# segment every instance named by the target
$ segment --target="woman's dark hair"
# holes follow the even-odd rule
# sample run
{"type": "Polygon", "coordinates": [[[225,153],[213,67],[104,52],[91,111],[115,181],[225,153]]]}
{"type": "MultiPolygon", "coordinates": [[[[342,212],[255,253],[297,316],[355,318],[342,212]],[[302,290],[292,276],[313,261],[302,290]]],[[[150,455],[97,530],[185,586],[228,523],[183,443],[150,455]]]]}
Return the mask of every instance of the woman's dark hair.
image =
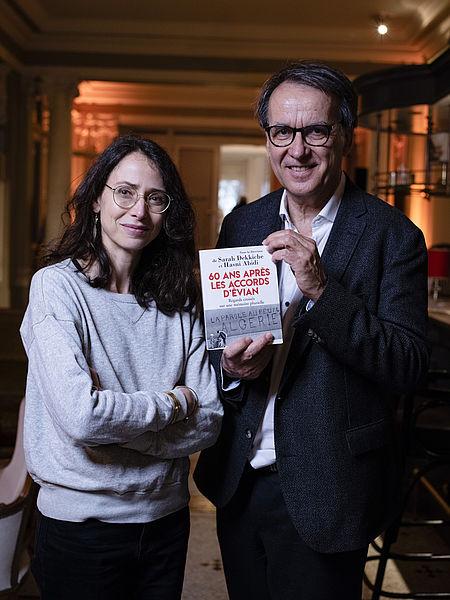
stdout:
{"type": "Polygon", "coordinates": [[[349,135],[350,140],[354,129],[357,125],[357,95],[350,80],[340,71],[324,64],[307,61],[298,61],[289,65],[273,75],[264,83],[257,101],[255,114],[261,127],[265,128],[269,126],[268,117],[268,106],[271,95],[278,86],[287,81],[315,88],[330,96],[334,97],[338,100],[339,119],[344,129],[349,135]]]}
{"type": "Polygon", "coordinates": [[[102,243],[100,224],[93,210],[94,202],[102,195],[109,175],[122,159],[133,152],[139,152],[146,156],[157,169],[162,179],[165,191],[171,196],[171,202],[164,216],[164,224],[157,238],[143,249],[139,262],[132,275],[131,290],[141,306],[147,307],[153,299],[158,308],[166,314],[192,307],[198,300],[198,286],[195,272],[196,258],[194,239],[195,217],[177,169],[166,151],[153,141],[130,135],[118,138],[99,155],[91,166],[66,207],[65,216],[70,220],[61,237],[50,245],[43,256],[43,264],[52,264],[68,258],[84,261],[87,269],[95,263],[98,267],[98,275],[90,280],[92,287],[107,288],[111,279],[111,263],[102,243]]]}

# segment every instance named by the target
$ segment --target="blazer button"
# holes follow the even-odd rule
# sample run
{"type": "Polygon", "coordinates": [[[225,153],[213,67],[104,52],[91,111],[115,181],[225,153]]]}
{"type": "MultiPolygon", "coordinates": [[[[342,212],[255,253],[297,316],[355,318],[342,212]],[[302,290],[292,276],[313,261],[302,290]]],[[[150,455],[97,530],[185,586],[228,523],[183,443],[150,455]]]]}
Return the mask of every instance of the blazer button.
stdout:
{"type": "Polygon", "coordinates": [[[249,439],[253,438],[252,437],[252,433],[250,429],[246,429],[245,434],[245,436],[249,439]]]}
{"type": "Polygon", "coordinates": [[[315,334],[313,330],[312,329],[308,329],[307,331],[307,335],[311,337],[313,337],[315,334]]]}

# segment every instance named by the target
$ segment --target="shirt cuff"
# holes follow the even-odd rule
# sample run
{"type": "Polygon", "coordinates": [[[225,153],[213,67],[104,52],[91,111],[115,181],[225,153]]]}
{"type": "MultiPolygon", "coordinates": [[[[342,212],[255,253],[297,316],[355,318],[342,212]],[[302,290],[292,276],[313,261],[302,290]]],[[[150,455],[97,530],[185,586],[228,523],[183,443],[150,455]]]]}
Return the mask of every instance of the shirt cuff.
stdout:
{"type": "Polygon", "coordinates": [[[307,302],[305,309],[307,313],[315,304],[315,301],[311,299],[307,302]]]}
{"type": "Polygon", "coordinates": [[[232,391],[238,388],[241,383],[241,379],[230,377],[223,369],[220,365],[220,373],[221,385],[222,391],[227,392],[232,391]]]}

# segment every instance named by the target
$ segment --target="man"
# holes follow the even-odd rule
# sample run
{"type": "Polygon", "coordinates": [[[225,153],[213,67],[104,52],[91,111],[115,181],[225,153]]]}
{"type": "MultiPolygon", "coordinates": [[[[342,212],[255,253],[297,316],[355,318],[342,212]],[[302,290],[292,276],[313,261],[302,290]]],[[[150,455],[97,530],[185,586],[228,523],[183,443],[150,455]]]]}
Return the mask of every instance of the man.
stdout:
{"type": "Polygon", "coordinates": [[[342,158],[349,152],[356,120],[357,97],[348,78],[326,65],[295,63],[271,77],[262,89],[256,112],[267,137],[267,150],[274,173],[284,188],[230,214],[223,222],[218,247],[264,244],[278,265],[284,344],[272,347],[269,333],[257,339],[248,338],[225,347],[221,362],[224,389],[228,389],[222,431],[217,445],[201,453],[195,477],[200,490],[217,506],[218,534],[230,600],[360,600],[367,543],[387,526],[398,497],[399,468],[391,397],[393,393],[412,389],[427,370],[428,354],[425,339],[427,298],[426,279],[426,251],[422,234],[402,213],[356,187],[341,171],[342,158]]]}

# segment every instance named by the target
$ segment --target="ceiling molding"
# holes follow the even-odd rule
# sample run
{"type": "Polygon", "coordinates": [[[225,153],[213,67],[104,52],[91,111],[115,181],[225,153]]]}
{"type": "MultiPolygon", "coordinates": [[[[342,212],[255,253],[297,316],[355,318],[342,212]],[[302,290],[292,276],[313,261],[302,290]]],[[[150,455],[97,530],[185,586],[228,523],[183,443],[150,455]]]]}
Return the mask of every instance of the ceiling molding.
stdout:
{"type": "Polygon", "coordinates": [[[389,23],[390,30],[396,41],[417,35],[423,29],[437,23],[449,13],[448,3],[444,0],[381,0],[361,0],[356,4],[351,0],[342,0],[338,3],[331,3],[327,0],[317,0],[313,3],[305,4],[297,11],[283,11],[271,0],[242,0],[238,3],[212,2],[208,0],[177,0],[176,9],[164,0],[136,0],[125,12],[122,0],[82,0],[69,4],[54,0],[3,0],[18,12],[29,18],[34,27],[45,33],[72,32],[79,33],[90,32],[99,35],[112,32],[147,35],[157,31],[168,37],[172,35],[185,36],[188,28],[190,35],[205,37],[231,37],[236,30],[251,36],[253,31],[267,39],[274,39],[280,35],[289,35],[290,30],[296,36],[337,40],[341,36],[353,36],[354,40],[367,37],[375,15],[383,15],[389,23]]]}
{"type": "Polygon", "coordinates": [[[150,123],[152,128],[163,130],[169,128],[180,130],[200,132],[200,130],[219,131],[231,131],[235,133],[257,135],[260,131],[256,122],[251,117],[247,118],[239,118],[226,115],[219,117],[216,115],[200,114],[194,117],[191,115],[184,115],[179,113],[168,115],[154,114],[132,114],[127,112],[119,115],[119,125],[133,128],[142,127],[149,127],[150,123]]]}
{"type": "Polygon", "coordinates": [[[14,14],[15,19],[17,23],[20,23],[20,27],[27,30],[30,34],[32,32],[36,33],[41,31],[37,24],[44,16],[40,6],[39,1],[32,4],[25,10],[16,0],[2,0],[2,4],[4,4],[6,9],[10,11],[10,14],[14,14]],[[35,11],[39,11],[36,18],[35,11]]]}
{"type": "Polygon", "coordinates": [[[90,35],[79,36],[68,34],[43,38],[33,34],[23,48],[28,64],[39,64],[45,59],[50,64],[59,64],[63,61],[68,62],[68,55],[75,56],[82,65],[87,55],[92,62],[97,56],[100,63],[108,57],[111,62],[121,57],[136,57],[141,61],[148,57],[162,56],[178,58],[231,59],[247,60],[256,59],[264,60],[281,59],[315,58],[325,60],[354,61],[357,56],[359,61],[368,61],[391,64],[408,62],[413,63],[423,63],[423,48],[417,44],[413,46],[404,42],[395,44],[386,39],[382,44],[378,39],[375,43],[364,43],[364,35],[358,40],[311,40],[298,34],[293,40],[283,36],[272,39],[262,37],[253,39],[247,37],[223,39],[196,38],[192,36],[176,37],[153,36],[149,37],[122,37],[114,39],[111,35],[106,36],[90,35]]]}
{"type": "Polygon", "coordinates": [[[191,0],[177,0],[177,11],[169,10],[166,0],[137,1],[132,4],[134,12],[128,11],[124,19],[123,0],[80,0],[70,6],[57,0],[0,0],[2,19],[0,26],[0,56],[7,60],[12,58],[27,68],[43,69],[79,67],[81,78],[87,78],[87,70],[108,70],[116,79],[119,72],[156,72],[163,71],[199,73],[269,73],[289,60],[314,59],[330,62],[343,69],[350,63],[358,65],[351,73],[356,76],[367,70],[400,64],[420,64],[429,60],[447,45],[450,18],[447,0],[423,0],[419,3],[411,0],[360,0],[356,6],[352,0],[341,0],[338,8],[325,0],[315,0],[314,6],[307,6],[294,14],[280,12],[272,0],[241,0],[239,8],[200,0],[194,6],[191,0]],[[390,26],[389,34],[383,39],[375,33],[373,14],[385,14],[390,26]]]}
{"type": "Polygon", "coordinates": [[[112,104],[131,106],[148,107],[164,106],[172,108],[184,107],[189,108],[205,108],[245,110],[254,103],[259,91],[259,87],[225,87],[221,85],[213,85],[205,86],[199,89],[199,85],[137,84],[95,81],[91,81],[80,82],[79,89],[79,95],[74,102],[75,106],[82,105],[110,106],[112,104]]]}

